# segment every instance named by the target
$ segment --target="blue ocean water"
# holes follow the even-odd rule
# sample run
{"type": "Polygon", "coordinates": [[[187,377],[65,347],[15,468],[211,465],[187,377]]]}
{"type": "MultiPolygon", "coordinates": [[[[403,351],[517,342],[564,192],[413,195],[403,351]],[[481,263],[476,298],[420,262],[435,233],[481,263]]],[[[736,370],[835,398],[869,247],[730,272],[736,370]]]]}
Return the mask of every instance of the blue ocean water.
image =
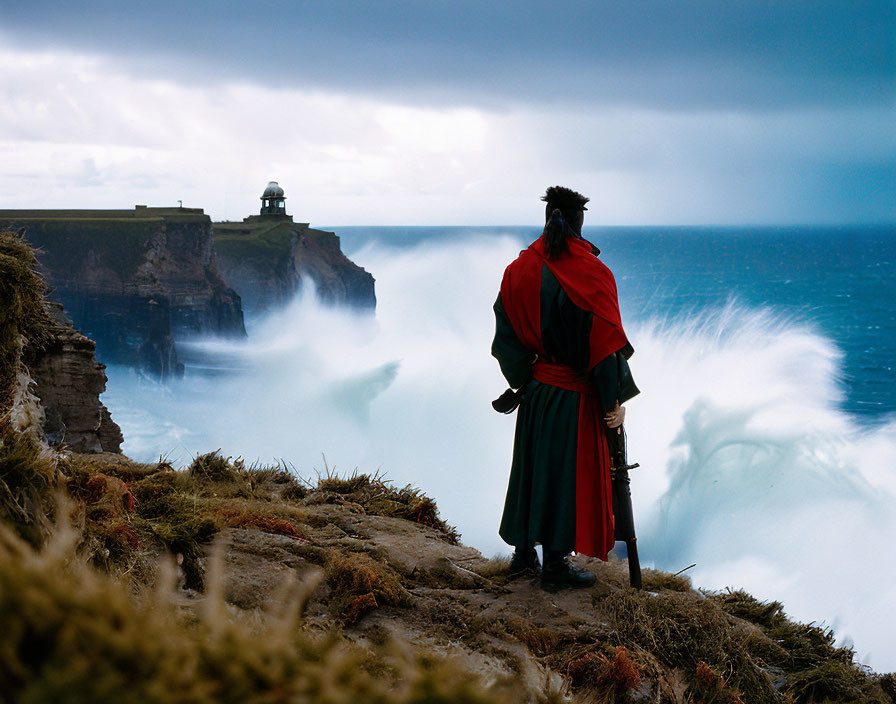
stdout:
{"type": "MultiPolygon", "coordinates": [[[[736,227],[585,227],[583,235],[602,250],[601,257],[615,273],[625,320],[693,314],[732,302],[769,309],[796,322],[810,324],[843,353],[841,385],[845,394],[841,408],[866,423],[876,423],[896,410],[896,225],[867,226],[736,227]]],[[[538,227],[337,227],[344,249],[349,255],[372,242],[402,248],[464,239],[484,235],[512,235],[524,246],[541,234],[538,227]]]]}

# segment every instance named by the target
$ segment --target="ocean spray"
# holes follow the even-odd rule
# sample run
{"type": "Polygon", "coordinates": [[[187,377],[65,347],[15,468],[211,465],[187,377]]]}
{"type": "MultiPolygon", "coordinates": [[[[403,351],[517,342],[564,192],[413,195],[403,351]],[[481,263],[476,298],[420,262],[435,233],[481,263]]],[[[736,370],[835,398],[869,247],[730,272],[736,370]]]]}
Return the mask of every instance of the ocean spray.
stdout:
{"type": "MultiPolygon", "coordinates": [[[[633,491],[642,560],[672,572],[697,562],[691,574],[697,586],[746,588],[760,598],[782,600],[792,617],[832,624],[841,638],[853,639],[861,659],[881,670],[896,669],[888,625],[894,623],[896,571],[891,557],[896,521],[892,507],[896,492],[896,421],[861,427],[840,408],[840,351],[807,322],[735,303],[664,317],[636,319],[627,314],[627,295],[650,296],[620,283],[623,319],[636,351],[631,367],[643,393],[628,404],[630,458],[643,466],[633,472],[633,491]]],[[[184,379],[162,385],[122,368],[110,368],[105,401],[125,434],[124,452],[147,462],[163,454],[178,463],[213,449],[263,462],[285,459],[306,477],[333,466],[338,472],[381,471],[398,484],[413,483],[437,499],[443,518],[459,527],[465,541],[488,554],[508,551],[496,535],[509,468],[514,418],[493,413],[489,402],[506,387],[489,350],[494,323],[491,309],[505,265],[516,256],[521,244],[512,237],[471,238],[401,249],[369,245],[352,256],[377,276],[378,309],[375,316],[319,305],[310,286],[286,308],[251,324],[248,342],[200,340],[184,350],[194,361],[184,379]]]]}

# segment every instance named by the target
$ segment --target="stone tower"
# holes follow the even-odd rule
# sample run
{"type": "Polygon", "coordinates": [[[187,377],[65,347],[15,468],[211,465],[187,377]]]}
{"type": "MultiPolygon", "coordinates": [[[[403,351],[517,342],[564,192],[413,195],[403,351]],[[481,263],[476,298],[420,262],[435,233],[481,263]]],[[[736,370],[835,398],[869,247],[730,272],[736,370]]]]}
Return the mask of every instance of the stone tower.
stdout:
{"type": "Polygon", "coordinates": [[[277,182],[270,181],[261,197],[262,205],[260,212],[261,215],[279,215],[286,216],[284,190],[279,186],[277,182]]]}

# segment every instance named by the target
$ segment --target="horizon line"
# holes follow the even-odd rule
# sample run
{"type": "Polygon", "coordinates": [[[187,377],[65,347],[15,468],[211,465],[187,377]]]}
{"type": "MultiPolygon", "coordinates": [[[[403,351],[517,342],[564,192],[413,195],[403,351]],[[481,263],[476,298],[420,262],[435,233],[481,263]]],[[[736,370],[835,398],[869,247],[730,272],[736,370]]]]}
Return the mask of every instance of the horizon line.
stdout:
{"type": "MultiPolygon", "coordinates": [[[[744,223],[713,223],[659,224],[655,223],[633,224],[614,224],[584,225],[583,229],[598,228],[645,228],[649,227],[672,228],[737,228],[750,227],[754,228],[811,227],[896,227],[896,220],[888,221],[839,221],[793,222],[744,223]]],[[[538,229],[544,225],[520,224],[411,224],[322,224],[314,227],[319,228],[341,229],[350,228],[477,228],[523,228],[538,229]]]]}

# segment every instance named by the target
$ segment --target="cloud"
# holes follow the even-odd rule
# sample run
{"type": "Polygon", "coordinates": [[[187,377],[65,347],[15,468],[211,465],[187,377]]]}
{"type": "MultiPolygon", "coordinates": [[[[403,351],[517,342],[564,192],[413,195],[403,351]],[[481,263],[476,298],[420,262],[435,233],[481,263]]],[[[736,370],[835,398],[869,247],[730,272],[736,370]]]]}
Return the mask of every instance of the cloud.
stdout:
{"type": "Polygon", "coordinates": [[[63,50],[0,50],[0,176],[0,207],[130,207],[136,203],[202,206],[216,219],[239,219],[257,211],[260,192],[269,179],[279,180],[287,191],[289,209],[298,220],[334,224],[521,224],[537,222],[542,215],[538,197],[548,183],[567,183],[593,197],[588,224],[651,224],[881,221],[896,218],[892,184],[896,176],[896,136],[891,129],[896,113],[893,107],[805,107],[765,112],[750,110],[681,111],[627,106],[591,106],[576,103],[460,106],[416,104],[365,94],[271,86],[236,80],[206,85],[138,75],[108,57],[63,50]]]}
{"type": "Polygon", "coordinates": [[[140,4],[103,0],[86,3],[50,2],[7,3],[0,17],[8,41],[27,48],[68,48],[110,56],[144,75],[171,77],[200,84],[245,81],[269,86],[360,93],[406,103],[504,105],[561,103],[633,106],[667,110],[766,110],[804,106],[891,105],[896,94],[896,12],[892,1],[819,2],[815,0],[646,1],[618,3],[570,2],[405,2],[401,0],[249,3],[227,0],[185,3],[168,0],[140,4]]]}

